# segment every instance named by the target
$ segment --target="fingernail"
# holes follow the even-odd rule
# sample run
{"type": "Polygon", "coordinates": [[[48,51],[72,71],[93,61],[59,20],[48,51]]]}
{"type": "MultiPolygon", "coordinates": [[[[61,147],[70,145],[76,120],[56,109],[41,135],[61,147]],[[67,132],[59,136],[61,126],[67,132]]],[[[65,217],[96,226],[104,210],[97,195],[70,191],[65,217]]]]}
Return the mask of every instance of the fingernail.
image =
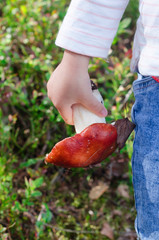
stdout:
{"type": "Polygon", "coordinates": [[[106,111],[108,110],[104,109],[101,111],[101,115],[104,117],[106,117],[108,112],[106,111]]]}

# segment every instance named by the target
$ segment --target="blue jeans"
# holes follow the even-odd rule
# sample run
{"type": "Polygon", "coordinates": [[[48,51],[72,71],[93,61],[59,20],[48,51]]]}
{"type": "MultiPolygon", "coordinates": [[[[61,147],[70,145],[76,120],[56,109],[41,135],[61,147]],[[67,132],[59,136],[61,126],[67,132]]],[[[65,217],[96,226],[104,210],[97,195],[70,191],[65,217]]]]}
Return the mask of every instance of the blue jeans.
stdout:
{"type": "Polygon", "coordinates": [[[132,120],[136,125],[135,132],[135,136],[133,148],[132,165],[135,202],[137,213],[135,224],[136,230],[138,235],[138,239],[145,240],[159,240],[159,83],[149,76],[148,77],[144,77],[139,74],[139,78],[133,82],[133,87],[135,99],[135,102],[132,109],[132,120]]]}

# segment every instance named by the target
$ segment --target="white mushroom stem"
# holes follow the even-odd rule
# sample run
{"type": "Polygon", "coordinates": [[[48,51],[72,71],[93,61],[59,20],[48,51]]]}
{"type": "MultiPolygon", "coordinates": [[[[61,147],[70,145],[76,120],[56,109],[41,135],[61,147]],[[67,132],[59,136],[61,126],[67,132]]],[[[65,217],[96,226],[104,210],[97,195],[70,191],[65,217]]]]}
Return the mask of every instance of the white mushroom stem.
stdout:
{"type": "MultiPolygon", "coordinates": [[[[73,106],[73,114],[74,124],[76,132],[77,133],[79,133],[87,127],[92,124],[97,123],[106,123],[106,121],[104,117],[100,117],[95,114],[92,112],[91,112],[83,106],[81,104],[77,104],[73,106]]],[[[93,90],[92,89],[93,94],[97,99],[97,100],[103,104],[103,99],[101,95],[97,89],[93,90]]]]}

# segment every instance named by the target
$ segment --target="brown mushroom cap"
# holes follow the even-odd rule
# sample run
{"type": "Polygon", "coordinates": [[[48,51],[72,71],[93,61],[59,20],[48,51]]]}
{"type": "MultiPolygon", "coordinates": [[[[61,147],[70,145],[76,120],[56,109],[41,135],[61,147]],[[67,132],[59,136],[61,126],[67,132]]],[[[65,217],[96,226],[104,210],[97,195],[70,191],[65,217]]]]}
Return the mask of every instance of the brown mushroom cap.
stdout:
{"type": "Polygon", "coordinates": [[[115,127],[110,124],[100,123],[96,123],[89,126],[83,130],[80,134],[76,134],[75,136],[67,138],[59,142],[55,145],[50,153],[46,156],[45,161],[53,164],[59,166],[68,168],[77,167],[86,167],[100,162],[103,160],[114,151],[116,147],[117,135],[117,131],[115,127]]]}

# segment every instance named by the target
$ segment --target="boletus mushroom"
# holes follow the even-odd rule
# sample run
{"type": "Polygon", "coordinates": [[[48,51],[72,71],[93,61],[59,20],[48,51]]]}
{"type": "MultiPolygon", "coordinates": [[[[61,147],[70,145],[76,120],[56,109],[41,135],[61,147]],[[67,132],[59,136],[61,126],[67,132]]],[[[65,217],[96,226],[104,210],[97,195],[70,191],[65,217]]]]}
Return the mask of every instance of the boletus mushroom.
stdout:
{"type": "MultiPolygon", "coordinates": [[[[134,129],[135,125],[127,119],[121,119],[116,121],[115,124],[106,124],[105,118],[101,118],[97,116],[93,113],[89,111],[81,105],[78,104],[73,107],[73,116],[76,133],[73,137],[69,137],[59,142],[55,145],[50,153],[46,155],[45,162],[48,163],[52,163],[55,165],[67,168],[88,167],[88,166],[98,164],[115,151],[118,145],[120,150],[124,145],[128,137],[132,131],[134,129]]],[[[96,98],[103,103],[103,100],[95,84],[91,81],[92,89],[93,93],[96,98]]]]}

